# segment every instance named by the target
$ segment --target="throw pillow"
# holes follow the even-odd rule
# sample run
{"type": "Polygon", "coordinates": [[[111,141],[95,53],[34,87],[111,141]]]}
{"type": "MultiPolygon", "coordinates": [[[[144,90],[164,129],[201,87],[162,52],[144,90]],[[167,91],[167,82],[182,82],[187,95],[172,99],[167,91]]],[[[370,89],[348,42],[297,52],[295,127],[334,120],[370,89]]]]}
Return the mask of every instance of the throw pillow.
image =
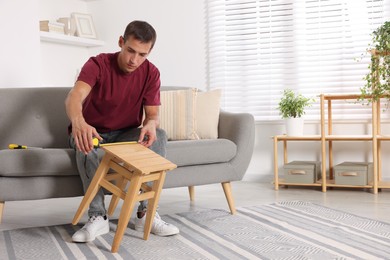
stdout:
{"type": "Polygon", "coordinates": [[[160,96],[161,103],[160,112],[160,128],[164,129],[166,132],[169,140],[189,140],[198,139],[195,130],[196,121],[195,118],[196,94],[196,89],[190,88],[186,90],[173,90],[161,91],[160,96]]]}
{"type": "Polygon", "coordinates": [[[195,116],[196,120],[196,124],[195,131],[200,139],[214,139],[218,138],[218,126],[220,109],[221,89],[217,89],[205,92],[198,92],[197,95],[196,105],[195,107],[196,111],[195,116]]]}

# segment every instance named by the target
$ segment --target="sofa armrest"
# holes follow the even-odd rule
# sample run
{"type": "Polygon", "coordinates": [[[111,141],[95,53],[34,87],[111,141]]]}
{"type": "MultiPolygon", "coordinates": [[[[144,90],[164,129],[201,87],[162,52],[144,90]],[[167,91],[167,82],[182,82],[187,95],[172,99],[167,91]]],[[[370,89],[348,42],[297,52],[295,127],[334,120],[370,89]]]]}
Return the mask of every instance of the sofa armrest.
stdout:
{"type": "Polygon", "coordinates": [[[236,173],[236,178],[233,180],[242,180],[243,177],[249,165],[253,152],[255,140],[255,127],[254,118],[252,114],[246,113],[234,113],[223,111],[220,112],[218,131],[218,137],[228,139],[234,142],[237,146],[237,154],[230,162],[236,173]]]}

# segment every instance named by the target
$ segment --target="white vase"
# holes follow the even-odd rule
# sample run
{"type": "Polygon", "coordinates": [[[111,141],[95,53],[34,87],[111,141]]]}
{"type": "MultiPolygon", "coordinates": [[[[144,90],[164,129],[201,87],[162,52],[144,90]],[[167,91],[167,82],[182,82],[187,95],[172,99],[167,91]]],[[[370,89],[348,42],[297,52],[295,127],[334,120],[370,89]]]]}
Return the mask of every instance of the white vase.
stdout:
{"type": "Polygon", "coordinates": [[[300,118],[289,118],[285,119],[286,133],[289,136],[303,136],[304,120],[301,116],[300,118]]]}

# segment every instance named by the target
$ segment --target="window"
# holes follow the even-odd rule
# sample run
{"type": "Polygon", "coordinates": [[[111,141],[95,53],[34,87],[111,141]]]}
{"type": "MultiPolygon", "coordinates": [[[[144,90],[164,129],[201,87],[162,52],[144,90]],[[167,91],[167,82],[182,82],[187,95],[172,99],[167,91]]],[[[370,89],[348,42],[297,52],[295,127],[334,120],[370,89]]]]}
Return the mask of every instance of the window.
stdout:
{"type": "MultiPolygon", "coordinates": [[[[318,98],[320,93],[360,93],[360,89],[365,83],[363,78],[368,71],[370,56],[365,54],[371,39],[370,33],[389,18],[390,1],[384,0],[256,0],[208,0],[206,4],[207,15],[208,61],[208,84],[211,89],[216,88],[223,89],[222,108],[228,111],[252,113],[257,120],[273,120],[281,118],[277,107],[283,89],[288,88],[295,89],[306,96],[318,98]]],[[[358,119],[371,117],[370,107],[351,101],[333,105],[334,119],[358,119]]],[[[319,102],[307,110],[306,119],[319,119],[319,102]]]]}

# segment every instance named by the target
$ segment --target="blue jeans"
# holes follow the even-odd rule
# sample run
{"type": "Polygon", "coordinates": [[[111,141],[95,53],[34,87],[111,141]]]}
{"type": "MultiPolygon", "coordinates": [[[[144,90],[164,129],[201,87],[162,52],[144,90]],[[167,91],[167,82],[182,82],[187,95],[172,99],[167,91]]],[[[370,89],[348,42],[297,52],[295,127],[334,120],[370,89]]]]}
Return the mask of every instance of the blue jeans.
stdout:
{"type": "MultiPolygon", "coordinates": [[[[101,159],[98,155],[98,148],[93,150],[86,155],[76,149],[75,143],[72,135],[69,135],[69,145],[76,150],[76,161],[78,170],[83,184],[84,192],[87,190],[95,174],[101,159]]],[[[98,133],[103,139],[102,143],[109,143],[131,141],[138,141],[141,128],[128,128],[130,129],[119,130],[106,133],[98,133]]],[[[106,215],[106,210],[104,200],[104,193],[101,187],[98,192],[90,204],[88,214],[90,216],[102,216],[106,215]]],[[[166,156],[166,149],[167,137],[165,131],[158,128],[157,131],[157,140],[149,147],[151,150],[164,157],[166,156]]],[[[146,211],[147,201],[141,201],[137,212],[146,211]]]]}

